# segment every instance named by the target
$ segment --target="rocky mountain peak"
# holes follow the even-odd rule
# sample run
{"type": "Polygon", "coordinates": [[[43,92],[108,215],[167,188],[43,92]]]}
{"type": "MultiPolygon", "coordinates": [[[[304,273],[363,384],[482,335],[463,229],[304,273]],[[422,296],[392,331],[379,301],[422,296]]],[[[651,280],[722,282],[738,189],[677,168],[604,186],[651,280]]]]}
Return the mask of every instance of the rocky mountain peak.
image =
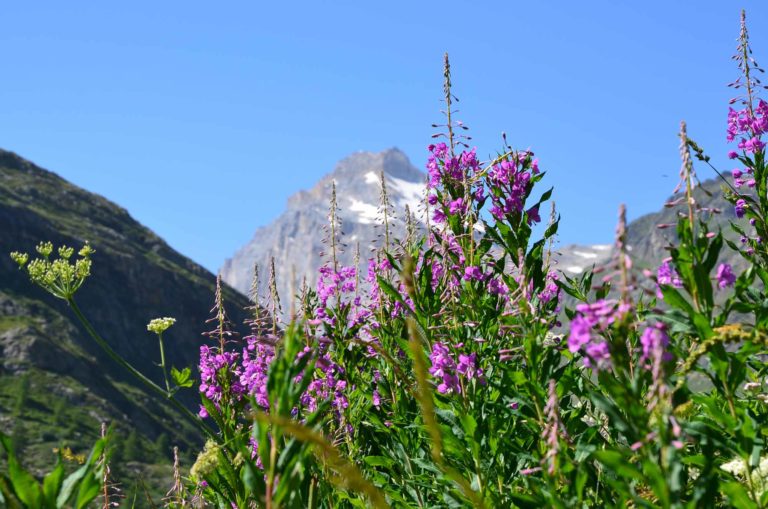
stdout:
{"type": "Polygon", "coordinates": [[[348,246],[341,256],[341,263],[352,264],[356,244],[360,245],[361,257],[364,262],[371,249],[378,245],[380,232],[378,226],[380,213],[381,173],[384,173],[390,201],[399,220],[393,222],[394,233],[402,235],[404,227],[404,212],[406,204],[414,214],[419,212],[424,198],[425,174],[412,165],[406,155],[396,147],[379,152],[356,152],[343,159],[311,189],[298,192],[289,199],[285,212],[271,224],[258,229],[252,240],[226,261],[221,270],[224,280],[242,292],[249,291],[255,265],[260,266],[260,294],[266,295],[266,274],[272,257],[276,259],[279,293],[286,312],[291,298],[297,292],[305,276],[309,285],[314,285],[316,269],[322,265],[324,227],[328,222],[329,205],[332,183],[336,183],[338,208],[344,234],[342,241],[348,246]]]}

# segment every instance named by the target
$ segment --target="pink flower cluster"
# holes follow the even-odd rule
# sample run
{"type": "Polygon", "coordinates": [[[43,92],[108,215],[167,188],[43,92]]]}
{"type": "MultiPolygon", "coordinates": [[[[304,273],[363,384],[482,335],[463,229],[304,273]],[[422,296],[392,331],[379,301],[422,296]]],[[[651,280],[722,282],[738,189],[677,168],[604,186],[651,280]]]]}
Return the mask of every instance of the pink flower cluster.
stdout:
{"type": "MultiPolygon", "coordinates": [[[[460,376],[468,381],[476,379],[481,383],[485,382],[483,370],[477,366],[476,354],[459,354],[457,363],[449,348],[449,346],[441,342],[436,342],[433,346],[430,356],[431,366],[428,372],[435,377],[438,383],[437,387],[438,393],[445,394],[453,392],[457,393],[461,393],[460,376]]],[[[462,347],[460,343],[457,347],[462,347]]]]}
{"type": "Polygon", "coordinates": [[[538,295],[539,300],[544,304],[548,303],[553,300],[559,301],[560,289],[556,282],[559,278],[556,272],[549,272],[547,275],[544,288],[538,295]]]}
{"type": "Polygon", "coordinates": [[[670,361],[674,358],[671,353],[667,351],[670,339],[666,333],[666,327],[661,323],[657,323],[652,326],[645,328],[640,338],[642,350],[642,354],[640,359],[641,363],[648,361],[651,365],[658,360],[666,362],[670,361]]]}
{"type": "Polygon", "coordinates": [[[570,334],[567,340],[569,351],[574,354],[581,351],[585,354],[584,361],[585,366],[600,369],[609,368],[611,364],[610,347],[608,343],[601,335],[615,322],[622,319],[630,310],[629,304],[612,300],[600,300],[591,304],[580,304],[576,306],[577,313],[571,322],[570,334]]]}
{"type": "MultiPolygon", "coordinates": [[[[307,411],[312,412],[317,410],[319,402],[330,401],[331,407],[335,410],[338,417],[342,411],[348,407],[348,401],[344,393],[347,387],[347,382],[343,379],[344,369],[332,361],[329,355],[325,353],[318,356],[316,366],[323,375],[315,375],[300,399],[301,404],[307,411]]],[[[312,355],[313,351],[310,347],[306,347],[299,355],[300,358],[307,355],[312,355]]],[[[298,375],[296,382],[301,381],[302,375],[298,375]]]]}
{"type": "MultiPolygon", "coordinates": [[[[532,176],[539,173],[538,160],[532,159],[533,153],[524,151],[516,154],[496,164],[489,170],[487,179],[491,194],[492,207],[491,212],[497,220],[503,220],[509,215],[521,213],[525,206],[525,201],[530,191],[532,176]]],[[[528,224],[536,223],[540,221],[538,206],[533,206],[527,212],[527,220],[528,224]]]]}
{"type": "Polygon", "coordinates": [[[356,267],[342,267],[337,271],[328,266],[324,266],[319,269],[319,276],[317,286],[318,297],[322,307],[326,307],[328,300],[332,297],[345,293],[351,293],[355,291],[356,267]]]}
{"type": "MultiPolygon", "coordinates": [[[[268,411],[270,407],[267,389],[269,369],[275,357],[275,350],[271,345],[260,343],[256,337],[248,337],[241,356],[236,352],[217,353],[218,347],[201,346],[200,372],[201,376],[200,391],[219,408],[225,394],[230,397],[230,404],[241,402],[246,396],[252,396],[259,407],[268,411]]],[[[299,360],[308,355],[318,355],[315,365],[316,369],[306,390],[300,398],[302,409],[313,413],[321,402],[330,401],[331,408],[335,410],[338,418],[343,409],[347,408],[348,402],[345,393],[347,382],[343,379],[344,369],[332,361],[328,353],[316,354],[314,350],[308,346],[298,355],[299,360]]],[[[208,412],[201,406],[199,414],[201,418],[208,418],[208,412]]],[[[300,382],[304,375],[299,375],[295,381],[300,382]]]]}
{"type": "Polygon", "coordinates": [[[745,185],[751,188],[755,187],[757,181],[752,177],[752,168],[746,168],[743,172],[738,169],[732,169],[732,175],[734,179],[734,187],[738,188],[745,185]]]}
{"type": "Polygon", "coordinates": [[[748,153],[756,153],[762,151],[766,145],[759,139],[768,129],[768,104],[763,100],[759,100],[757,105],[751,112],[750,108],[745,108],[737,111],[729,107],[727,127],[727,141],[732,142],[739,136],[738,148],[748,153]]]}
{"type": "Polygon", "coordinates": [[[736,276],[733,271],[731,265],[723,263],[718,266],[716,276],[718,283],[718,287],[721,289],[731,286],[736,282],[736,276]]]}
{"type": "Polygon", "coordinates": [[[477,157],[475,149],[467,151],[462,151],[458,156],[450,156],[448,148],[446,144],[441,142],[436,144],[429,145],[428,150],[430,153],[426,167],[429,175],[428,187],[435,188],[449,184],[463,181],[465,177],[469,178],[479,170],[480,162],[477,157]]]}
{"type": "Polygon", "coordinates": [[[267,383],[269,367],[274,357],[274,348],[270,345],[259,343],[255,337],[246,337],[247,345],[243,350],[242,363],[242,369],[240,375],[240,384],[245,388],[245,392],[255,398],[258,405],[265,410],[269,410],[269,403],[267,391],[267,383]]]}
{"type": "MultiPolygon", "coordinates": [[[[218,407],[225,394],[231,395],[236,401],[240,399],[245,391],[240,382],[241,368],[238,364],[239,353],[233,352],[219,352],[218,349],[203,345],[200,349],[200,357],[199,368],[201,379],[199,390],[210,400],[218,407]]],[[[199,412],[200,417],[205,418],[209,416],[207,410],[201,405],[199,412]]]]}
{"type": "Polygon", "coordinates": [[[657,270],[657,281],[659,285],[669,285],[679,289],[683,286],[682,281],[674,268],[670,264],[671,259],[665,259],[657,270]]]}

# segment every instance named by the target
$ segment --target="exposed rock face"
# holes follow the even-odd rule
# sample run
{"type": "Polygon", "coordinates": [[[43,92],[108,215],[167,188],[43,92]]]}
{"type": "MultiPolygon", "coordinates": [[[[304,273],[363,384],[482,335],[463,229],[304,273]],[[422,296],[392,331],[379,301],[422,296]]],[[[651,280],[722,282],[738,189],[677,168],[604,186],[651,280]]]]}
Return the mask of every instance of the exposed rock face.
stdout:
{"type": "MultiPolygon", "coordinates": [[[[687,212],[685,204],[669,208],[662,208],[657,212],[644,215],[628,224],[627,241],[631,255],[637,262],[655,267],[669,254],[666,248],[672,242],[676,242],[676,226],[678,214],[687,212]],[[674,225],[667,228],[658,228],[658,225],[670,225],[674,225]]],[[[717,211],[711,217],[709,227],[710,231],[722,231],[725,238],[739,244],[739,237],[730,227],[731,222],[738,223],[746,232],[751,230],[746,220],[737,218],[733,206],[724,199],[722,188],[724,184],[720,178],[705,181],[694,192],[694,198],[698,205],[704,209],[717,211]]],[[[746,266],[744,259],[725,245],[721,254],[721,261],[730,263],[735,266],[742,268],[746,266]]],[[[678,195],[671,197],[668,201],[682,197],[678,195]]],[[[748,193],[748,188],[742,188],[741,192],[748,193]]],[[[729,173],[724,177],[732,181],[729,173]]]]}
{"type": "MultiPolygon", "coordinates": [[[[78,247],[87,239],[95,249],[92,275],[75,297],[84,313],[115,350],[156,381],[161,380],[157,339],[145,329],[149,320],[159,316],[174,316],[178,322],[164,335],[168,362],[177,367],[196,366],[204,328],[213,301],[214,275],[172,249],[162,239],[130,217],[127,211],[101,197],[83,190],[11,152],[0,150],[0,383],[7,387],[22,373],[30,373],[34,405],[28,410],[51,414],[56,392],[65,389],[71,401],[88,401],[79,433],[86,445],[96,434],[100,423],[92,415],[98,415],[152,439],[165,432],[182,446],[201,440],[168,406],[150,396],[120,367],[107,358],[88,336],[66,305],[32,284],[7,255],[12,250],[34,253],[35,245],[42,240],[78,247]]],[[[45,451],[60,445],[62,440],[73,441],[53,419],[22,414],[14,423],[28,425],[33,435],[25,440],[31,448],[45,451]]],[[[242,323],[245,298],[231,290],[226,290],[230,313],[235,323],[242,323]]],[[[186,392],[186,404],[197,409],[198,396],[194,390],[186,392]]],[[[0,414],[9,414],[10,400],[0,393],[0,414]]],[[[81,410],[78,402],[72,410],[81,410]]]]}
{"type": "Polygon", "coordinates": [[[266,296],[270,259],[274,256],[279,293],[285,315],[289,309],[291,298],[299,289],[305,276],[310,287],[315,284],[317,270],[325,260],[321,254],[326,248],[323,243],[327,228],[332,184],[336,182],[337,198],[343,233],[342,241],[346,246],[339,259],[343,265],[352,265],[357,243],[361,249],[361,267],[370,255],[371,249],[382,245],[381,210],[379,205],[381,192],[380,175],[384,172],[388,196],[395,213],[391,228],[395,236],[401,237],[405,230],[405,206],[408,205],[412,213],[423,216],[421,204],[424,198],[425,175],[412,165],[404,153],[397,149],[390,149],[379,153],[363,152],[355,153],[339,162],[334,170],[322,178],[312,189],[299,192],[289,198],[286,209],[281,216],[272,223],[257,229],[252,240],[225,262],[222,268],[222,277],[226,282],[242,292],[248,292],[252,282],[254,264],[259,266],[259,293],[266,296]]]}

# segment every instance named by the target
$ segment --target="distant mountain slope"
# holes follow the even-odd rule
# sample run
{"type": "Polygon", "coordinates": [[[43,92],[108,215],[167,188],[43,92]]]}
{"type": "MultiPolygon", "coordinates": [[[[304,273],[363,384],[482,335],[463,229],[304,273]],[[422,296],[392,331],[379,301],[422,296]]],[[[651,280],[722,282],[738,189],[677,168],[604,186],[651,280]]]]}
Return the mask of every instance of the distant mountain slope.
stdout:
{"type": "MultiPolygon", "coordinates": [[[[658,225],[677,224],[678,213],[685,212],[685,204],[669,208],[661,206],[659,211],[643,215],[630,223],[627,232],[627,241],[632,256],[638,263],[651,267],[657,267],[662,260],[668,256],[667,246],[676,241],[676,227],[658,228],[658,225]]],[[[720,178],[705,180],[694,192],[694,199],[700,207],[710,210],[714,209],[719,211],[711,215],[709,227],[711,231],[721,230],[726,238],[739,244],[739,237],[730,227],[731,221],[740,224],[746,231],[750,230],[746,221],[735,216],[734,207],[724,199],[722,188],[724,184],[720,178]]],[[[742,257],[724,245],[721,261],[726,261],[738,267],[744,267],[745,263],[742,257]]],[[[677,195],[670,197],[669,202],[681,196],[677,195]]],[[[730,180],[730,173],[724,176],[730,180]]],[[[745,187],[741,192],[748,192],[745,187]]]]}
{"type": "MultiPolygon", "coordinates": [[[[139,388],[124,370],[105,357],[81,328],[65,304],[32,285],[7,255],[12,250],[32,252],[41,239],[79,247],[87,239],[95,249],[92,275],[76,296],[81,308],[114,349],[158,382],[162,377],[156,363],[159,358],[157,341],[145,328],[151,317],[174,316],[178,322],[165,334],[168,362],[178,367],[196,366],[203,331],[213,299],[214,276],[167,245],[162,239],[130,217],[127,211],[102,197],[79,188],[11,152],[0,150],[0,429],[20,435],[31,460],[51,463],[50,449],[68,442],[82,448],[94,438],[102,419],[120,424],[124,433],[133,428],[150,440],[159,440],[161,449],[175,443],[180,445],[199,444],[200,436],[175,413],[139,388]]],[[[225,292],[233,322],[241,324],[246,298],[229,289],[225,292]]],[[[152,462],[148,440],[142,441],[136,451],[127,451],[134,459],[152,462]]],[[[196,408],[197,394],[191,389],[186,397],[187,405],[196,408]]]]}

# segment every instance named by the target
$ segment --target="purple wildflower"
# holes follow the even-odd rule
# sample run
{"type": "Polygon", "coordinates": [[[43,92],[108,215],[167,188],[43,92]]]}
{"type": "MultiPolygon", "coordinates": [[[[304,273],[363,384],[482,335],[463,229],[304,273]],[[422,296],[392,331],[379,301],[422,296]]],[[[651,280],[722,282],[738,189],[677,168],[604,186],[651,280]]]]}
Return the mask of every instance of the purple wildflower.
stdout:
{"type": "MultiPolygon", "coordinates": [[[[200,349],[200,356],[199,369],[201,377],[200,392],[217,406],[225,396],[231,397],[236,401],[240,399],[244,391],[239,379],[241,372],[237,362],[239,354],[232,352],[218,352],[218,348],[213,348],[203,345],[200,349]]],[[[200,412],[201,415],[208,412],[200,412]]]]}
{"type": "Polygon", "coordinates": [[[732,270],[731,265],[725,263],[721,263],[718,267],[716,275],[718,282],[719,288],[723,289],[727,287],[731,286],[736,282],[736,277],[732,270]]]}
{"type": "Polygon", "coordinates": [[[670,340],[666,332],[666,327],[661,323],[657,323],[650,327],[645,328],[641,336],[640,341],[642,348],[641,362],[648,361],[652,361],[657,357],[664,361],[670,361],[673,357],[671,353],[666,350],[670,340]]]}
{"type": "Polygon", "coordinates": [[[431,366],[428,373],[439,379],[439,383],[437,389],[442,394],[453,392],[462,392],[459,383],[459,379],[456,373],[456,364],[447,346],[442,343],[438,342],[433,345],[430,356],[431,366]]]}
{"type": "Polygon", "coordinates": [[[464,271],[463,279],[467,281],[475,280],[479,281],[483,280],[483,274],[481,269],[477,266],[467,266],[464,271]]]}
{"type": "Polygon", "coordinates": [[[665,260],[659,267],[657,270],[657,280],[659,285],[669,285],[680,289],[683,285],[679,276],[675,269],[670,265],[669,260],[665,260]]]}
{"type": "Polygon", "coordinates": [[[535,205],[526,211],[527,217],[527,222],[529,225],[540,222],[541,218],[539,214],[539,205],[535,205]]]}
{"type": "Polygon", "coordinates": [[[267,383],[269,367],[274,357],[274,348],[270,345],[258,343],[255,337],[247,338],[247,346],[243,349],[242,364],[242,371],[240,375],[240,383],[244,388],[247,394],[252,395],[255,399],[257,404],[264,409],[269,409],[269,401],[267,391],[267,383]]]}
{"type": "Polygon", "coordinates": [[[483,370],[476,365],[476,354],[474,353],[469,355],[463,354],[459,354],[459,361],[456,369],[458,373],[469,380],[476,379],[482,383],[484,383],[484,377],[483,370]]]}
{"type": "Polygon", "coordinates": [[[622,319],[630,310],[629,304],[610,300],[601,300],[591,304],[580,304],[576,306],[577,315],[572,319],[569,336],[567,341],[569,350],[573,353],[581,351],[585,352],[584,365],[597,369],[604,369],[610,366],[610,348],[608,343],[600,338],[600,334],[617,321],[622,319]]]}
{"type": "Polygon", "coordinates": [[[592,341],[586,345],[585,350],[586,358],[585,356],[584,363],[586,367],[594,367],[600,369],[604,369],[609,368],[611,364],[610,349],[607,341],[592,341]]]}
{"type": "Polygon", "coordinates": [[[736,201],[735,208],[735,213],[738,218],[742,218],[745,214],[746,202],[744,199],[739,199],[736,201]]]}
{"type": "Polygon", "coordinates": [[[466,209],[463,198],[458,198],[449,203],[449,211],[451,215],[454,215],[464,213],[466,209]]]}
{"type": "Polygon", "coordinates": [[[489,281],[488,286],[488,292],[493,295],[505,296],[509,293],[509,289],[505,283],[500,279],[493,278],[489,281]]]}
{"type": "Polygon", "coordinates": [[[539,293],[538,297],[541,302],[545,304],[549,302],[554,299],[559,301],[560,288],[556,282],[558,279],[557,273],[553,272],[547,273],[544,289],[539,293]]]}
{"type": "Polygon", "coordinates": [[[578,352],[583,346],[591,341],[591,334],[592,324],[584,316],[575,316],[571,323],[570,333],[567,341],[569,350],[572,354],[578,352]]]}

